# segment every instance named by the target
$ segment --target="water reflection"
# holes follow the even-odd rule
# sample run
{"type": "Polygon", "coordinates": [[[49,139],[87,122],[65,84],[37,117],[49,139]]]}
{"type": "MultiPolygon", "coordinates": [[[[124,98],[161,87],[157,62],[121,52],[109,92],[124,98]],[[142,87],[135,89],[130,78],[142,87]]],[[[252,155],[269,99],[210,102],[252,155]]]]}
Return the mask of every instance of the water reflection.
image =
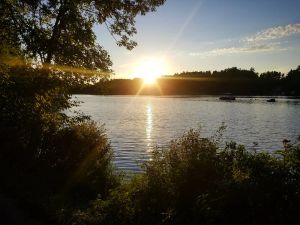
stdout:
{"type": "Polygon", "coordinates": [[[227,128],[224,132],[221,141],[235,141],[239,144],[244,144],[247,149],[258,151],[270,151],[282,149],[282,140],[287,139],[294,142],[300,133],[300,101],[291,99],[280,98],[274,103],[268,103],[266,98],[239,98],[234,102],[222,102],[216,97],[157,97],[141,96],[137,97],[127,96],[102,96],[80,95],[77,100],[83,102],[78,110],[80,110],[87,114],[91,115],[93,119],[100,123],[105,123],[105,127],[115,153],[114,161],[120,169],[135,171],[140,171],[140,163],[151,158],[151,152],[157,146],[164,147],[169,145],[170,140],[180,136],[186,131],[191,128],[197,129],[201,123],[201,132],[204,137],[211,137],[224,121],[227,128]]]}
{"type": "Polygon", "coordinates": [[[152,134],[153,119],[152,106],[151,102],[149,102],[146,107],[146,137],[147,149],[148,147],[147,151],[150,151],[151,150],[152,134]]]}

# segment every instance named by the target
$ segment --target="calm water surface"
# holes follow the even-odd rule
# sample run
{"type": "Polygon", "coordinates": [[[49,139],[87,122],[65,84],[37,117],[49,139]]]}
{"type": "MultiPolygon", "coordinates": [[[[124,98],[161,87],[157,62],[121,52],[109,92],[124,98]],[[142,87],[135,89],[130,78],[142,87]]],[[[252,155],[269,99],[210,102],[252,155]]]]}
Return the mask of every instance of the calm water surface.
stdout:
{"type": "Polygon", "coordinates": [[[294,99],[280,98],[274,103],[270,103],[266,102],[266,98],[238,98],[233,102],[220,101],[217,97],[176,97],[128,96],[106,96],[76,95],[74,97],[83,102],[77,109],[89,115],[100,124],[104,124],[115,153],[114,160],[118,168],[131,171],[138,171],[142,162],[149,159],[152,151],[155,146],[163,147],[169,144],[170,140],[180,136],[186,131],[191,128],[201,128],[204,137],[208,137],[214,134],[224,122],[227,127],[224,132],[222,140],[232,140],[245,145],[250,149],[273,151],[282,148],[282,141],[284,138],[295,141],[300,132],[300,100],[294,99]],[[257,141],[257,145],[253,143],[257,141]]]}

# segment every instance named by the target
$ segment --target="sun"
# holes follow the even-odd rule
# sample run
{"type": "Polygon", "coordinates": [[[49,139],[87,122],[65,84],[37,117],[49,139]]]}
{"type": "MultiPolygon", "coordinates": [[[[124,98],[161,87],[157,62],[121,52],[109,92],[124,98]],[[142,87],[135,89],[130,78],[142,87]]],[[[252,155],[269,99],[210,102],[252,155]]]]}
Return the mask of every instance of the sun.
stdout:
{"type": "Polygon", "coordinates": [[[141,61],[134,70],[133,75],[133,77],[137,78],[141,78],[143,79],[145,84],[154,84],[159,77],[165,73],[165,68],[162,60],[154,59],[146,59],[148,60],[141,61]]]}

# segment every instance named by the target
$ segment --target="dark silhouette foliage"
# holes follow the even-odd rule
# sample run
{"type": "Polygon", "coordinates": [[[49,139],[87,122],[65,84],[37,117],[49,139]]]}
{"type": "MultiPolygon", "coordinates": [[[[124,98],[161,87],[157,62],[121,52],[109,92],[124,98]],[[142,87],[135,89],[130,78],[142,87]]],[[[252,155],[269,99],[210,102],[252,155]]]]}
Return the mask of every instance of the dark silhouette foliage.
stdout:
{"type": "MultiPolygon", "coordinates": [[[[112,151],[103,129],[98,127],[85,116],[79,114],[71,117],[66,114],[66,110],[77,103],[70,100],[70,96],[67,91],[68,87],[65,82],[47,71],[28,67],[13,67],[1,71],[0,82],[0,103],[1,107],[0,116],[0,168],[1,182],[0,193],[21,205],[21,211],[30,218],[45,223],[57,223],[58,218],[56,215],[59,210],[64,209],[64,214],[73,208],[82,207],[99,195],[106,196],[111,188],[115,187],[119,181],[118,175],[114,171],[111,163],[112,151]]],[[[9,221],[14,216],[10,214],[9,221]]],[[[5,207],[1,202],[0,208],[5,207]]]]}
{"type": "Polygon", "coordinates": [[[63,224],[68,223],[68,217],[74,209],[84,208],[93,198],[107,198],[109,191],[119,185],[119,176],[114,170],[111,162],[112,150],[103,129],[98,127],[86,116],[78,114],[71,116],[66,111],[78,103],[71,100],[70,90],[76,89],[83,85],[93,83],[107,77],[111,74],[111,61],[107,51],[96,42],[96,36],[93,29],[97,23],[106,26],[118,45],[131,49],[137,44],[130,38],[136,33],[135,22],[135,17],[155,10],[159,6],[163,4],[165,0],[137,1],[91,1],[49,0],[43,1],[5,0],[0,2],[0,157],[0,198],[6,200],[0,202],[0,212],[4,211],[0,223],[13,224],[20,220],[22,224],[63,224]]]}
{"type": "Polygon", "coordinates": [[[94,201],[86,211],[77,211],[73,218],[73,224],[141,224],[145,225],[150,224],[246,224],[252,225],[277,224],[298,224],[300,208],[300,188],[299,159],[300,154],[299,143],[295,145],[290,145],[283,151],[275,155],[264,153],[258,153],[246,151],[243,146],[239,146],[235,142],[228,143],[224,149],[219,149],[213,139],[202,138],[199,132],[191,130],[177,140],[172,141],[168,149],[158,150],[153,153],[153,158],[144,165],[145,173],[133,178],[127,185],[123,185],[123,189],[111,193],[107,201],[99,200],[94,201]]]}
{"type": "Polygon", "coordinates": [[[118,45],[131,49],[138,44],[130,38],[137,32],[135,25],[135,17],[138,15],[144,15],[149,12],[155,11],[157,7],[163,4],[165,0],[127,1],[122,0],[106,1],[91,1],[87,0],[83,1],[57,0],[32,1],[20,0],[13,1],[7,0],[3,0],[0,5],[1,15],[0,25],[4,32],[14,38],[14,42],[22,46],[24,53],[29,57],[39,61],[43,64],[54,64],[85,68],[88,69],[108,71],[111,64],[110,57],[103,47],[96,43],[96,36],[93,29],[94,24],[102,24],[108,28],[111,35],[113,35],[118,45]]]}
{"type": "Polygon", "coordinates": [[[172,76],[168,75],[158,78],[156,82],[156,86],[143,85],[143,80],[138,78],[133,80],[125,79],[111,79],[103,80],[95,84],[89,85],[85,85],[80,89],[73,90],[73,93],[105,94],[120,95],[134,95],[138,93],[141,95],[223,95],[226,93],[231,93],[235,95],[275,95],[298,96],[300,95],[299,90],[298,92],[299,80],[297,74],[299,74],[299,67],[295,70],[291,70],[286,76],[280,72],[274,71],[270,71],[259,74],[255,72],[254,68],[246,70],[233,67],[219,71],[199,71],[176,73],[172,76]],[[104,85],[108,88],[103,88],[104,85]]]}
{"type": "Polygon", "coordinates": [[[300,96],[299,84],[300,86],[300,65],[294,70],[290,70],[286,77],[284,81],[285,81],[285,87],[284,85],[285,90],[290,92],[291,94],[300,96]]]}

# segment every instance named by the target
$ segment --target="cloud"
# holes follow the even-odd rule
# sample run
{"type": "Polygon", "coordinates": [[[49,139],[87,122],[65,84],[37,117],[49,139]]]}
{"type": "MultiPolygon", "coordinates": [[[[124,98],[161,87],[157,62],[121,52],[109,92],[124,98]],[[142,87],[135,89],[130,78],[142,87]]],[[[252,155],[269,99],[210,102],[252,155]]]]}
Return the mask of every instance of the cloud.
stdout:
{"type": "Polygon", "coordinates": [[[188,54],[191,56],[203,56],[201,57],[215,56],[228,55],[246,53],[255,53],[264,52],[277,51],[281,51],[286,50],[285,48],[281,48],[280,45],[280,43],[271,43],[269,44],[252,45],[246,46],[236,47],[222,48],[212,49],[214,50],[203,52],[192,52],[188,54]]]}
{"type": "Polygon", "coordinates": [[[282,47],[281,42],[280,44],[279,39],[285,38],[291,36],[291,35],[300,33],[300,23],[295,24],[289,24],[285,26],[280,26],[269,28],[263,31],[257,33],[251,36],[241,39],[237,41],[236,46],[224,48],[217,48],[209,51],[203,52],[190,52],[189,55],[192,56],[198,56],[202,57],[217,56],[226,55],[252,53],[270,52],[287,50],[287,48],[282,47]]]}
{"type": "Polygon", "coordinates": [[[249,42],[259,42],[263,41],[274,40],[283,38],[288,37],[294,34],[300,33],[300,23],[296,24],[289,24],[285,26],[280,26],[269,28],[263,31],[259,32],[252,36],[246,38],[244,41],[249,42]]]}

